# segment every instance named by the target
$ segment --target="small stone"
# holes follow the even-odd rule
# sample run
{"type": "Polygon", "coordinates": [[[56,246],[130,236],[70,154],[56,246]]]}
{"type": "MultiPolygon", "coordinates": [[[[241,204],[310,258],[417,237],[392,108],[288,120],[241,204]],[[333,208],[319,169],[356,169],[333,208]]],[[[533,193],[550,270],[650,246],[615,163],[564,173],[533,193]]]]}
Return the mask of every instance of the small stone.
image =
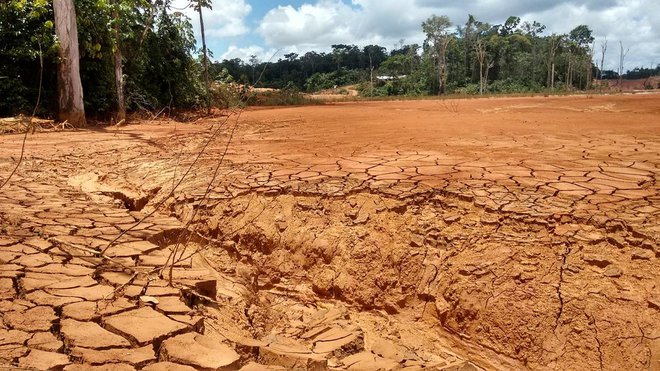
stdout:
{"type": "Polygon", "coordinates": [[[410,246],[415,247],[420,247],[424,245],[424,237],[419,235],[413,235],[411,238],[410,242],[410,246]]]}
{"type": "Polygon", "coordinates": [[[146,345],[157,339],[162,339],[191,329],[190,327],[175,321],[149,307],[143,307],[138,309],[115,315],[104,319],[105,325],[109,328],[130,338],[140,345],[146,345]]]}
{"type": "Polygon", "coordinates": [[[652,251],[648,250],[637,250],[632,253],[632,260],[651,260],[655,255],[652,251]]]}
{"type": "Polygon", "coordinates": [[[161,347],[161,360],[165,360],[207,369],[219,369],[225,367],[237,367],[240,356],[230,347],[206,336],[194,333],[188,333],[165,340],[161,347]]]}
{"type": "Polygon", "coordinates": [[[460,220],[462,216],[458,215],[450,215],[443,218],[443,219],[447,224],[451,224],[456,222],[460,220]]]}
{"type": "Polygon", "coordinates": [[[69,348],[80,347],[98,349],[114,347],[130,347],[130,342],[122,337],[106,330],[97,324],[92,322],[82,322],[71,319],[65,319],[61,321],[61,329],[65,342],[69,348]]]}
{"type": "Polygon", "coordinates": [[[21,358],[18,363],[20,367],[28,369],[49,370],[63,367],[71,363],[70,362],[68,356],[64,354],[44,351],[34,349],[25,357],[21,358]]]}
{"type": "Polygon", "coordinates": [[[280,232],[284,232],[288,227],[288,225],[286,221],[276,221],[275,224],[277,228],[280,232]]]}
{"type": "Polygon", "coordinates": [[[159,303],[159,299],[155,297],[146,295],[143,295],[139,297],[139,299],[141,304],[154,305],[160,304],[159,303]]]}
{"type": "Polygon", "coordinates": [[[606,268],[603,273],[604,276],[613,278],[617,278],[622,276],[622,272],[621,269],[615,266],[610,266],[606,268]]]}
{"type": "Polygon", "coordinates": [[[660,295],[655,295],[657,296],[653,296],[647,299],[648,306],[655,309],[660,310],[660,295]]]}
{"type": "Polygon", "coordinates": [[[592,254],[585,254],[582,258],[586,263],[597,266],[601,268],[603,268],[613,263],[606,257],[602,255],[592,254]]]}

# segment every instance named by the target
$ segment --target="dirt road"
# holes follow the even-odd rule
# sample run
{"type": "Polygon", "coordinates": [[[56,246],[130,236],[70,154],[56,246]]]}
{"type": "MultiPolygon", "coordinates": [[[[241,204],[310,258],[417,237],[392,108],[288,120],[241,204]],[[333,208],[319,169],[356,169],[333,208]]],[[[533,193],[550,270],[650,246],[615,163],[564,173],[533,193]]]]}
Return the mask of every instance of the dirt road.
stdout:
{"type": "MultiPolygon", "coordinates": [[[[75,368],[79,364],[121,363],[129,369],[167,369],[169,362],[200,368],[278,366],[288,369],[606,369],[660,369],[660,185],[660,94],[340,103],[321,106],[249,110],[238,115],[218,116],[191,124],[163,122],[92,131],[39,133],[29,137],[25,160],[16,177],[0,194],[3,332],[0,361],[22,366],[75,368]],[[74,329],[83,321],[106,342],[96,344],[74,329]],[[47,314],[39,327],[17,325],[41,311],[47,314]],[[179,253],[171,286],[167,264],[174,249],[179,253]],[[144,318],[144,329],[134,330],[134,318],[144,318]],[[208,361],[208,346],[222,357],[208,361]],[[48,340],[49,347],[37,346],[37,339],[48,340]],[[135,223],[162,205],[141,224],[135,223]],[[110,241],[130,229],[116,244],[110,241]],[[102,258],[97,253],[110,244],[102,258]]],[[[20,151],[20,135],[0,136],[0,181],[9,174],[20,151]]]]}

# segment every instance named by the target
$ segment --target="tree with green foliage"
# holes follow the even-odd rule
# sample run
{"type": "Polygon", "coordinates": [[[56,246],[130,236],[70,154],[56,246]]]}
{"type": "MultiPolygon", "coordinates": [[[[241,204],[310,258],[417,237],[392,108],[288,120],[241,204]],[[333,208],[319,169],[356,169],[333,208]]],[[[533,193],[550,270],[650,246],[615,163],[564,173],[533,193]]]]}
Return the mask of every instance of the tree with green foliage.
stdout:
{"type": "Polygon", "coordinates": [[[209,76],[208,57],[203,16],[202,12],[202,8],[212,9],[211,0],[195,0],[196,2],[194,8],[199,14],[201,36],[202,40],[202,56],[203,60],[204,76],[206,92],[207,114],[211,114],[211,97],[209,76]]]}
{"type": "Polygon", "coordinates": [[[426,36],[425,45],[433,50],[432,54],[434,59],[436,60],[439,86],[438,91],[439,95],[445,94],[448,72],[447,52],[449,44],[453,39],[453,32],[450,31],[452,24],[447,16],[439,16],[433,15],[422,23],[422,28],[426,36]]]}
{"type": "Polygon", "coordinates": [[[58,117],[60,121],[66,122],[75,127],[82,127],[86,125],[85,113],[83,99],[83,91],[80,77],[78,36],[75,6],[73,0],[54,0],[53,5],[55,24],[55,28],[58,40],[59,61],[58,62],[58,96],[59,108],[58,117]]]}

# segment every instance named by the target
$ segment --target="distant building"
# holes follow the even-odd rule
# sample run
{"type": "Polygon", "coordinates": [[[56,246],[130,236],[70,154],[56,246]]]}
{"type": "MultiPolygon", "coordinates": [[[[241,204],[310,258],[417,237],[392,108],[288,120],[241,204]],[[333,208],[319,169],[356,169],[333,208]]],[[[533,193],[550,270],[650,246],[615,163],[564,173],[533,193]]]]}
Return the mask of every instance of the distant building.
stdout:
{"type": "Polygon", "coordinates": [[[389,76],[391,75],[380,75],[382,76],[377,76],[376,78],[381,81],[390,81],[399,79],[407,77],[407,75],[389,76]]]}

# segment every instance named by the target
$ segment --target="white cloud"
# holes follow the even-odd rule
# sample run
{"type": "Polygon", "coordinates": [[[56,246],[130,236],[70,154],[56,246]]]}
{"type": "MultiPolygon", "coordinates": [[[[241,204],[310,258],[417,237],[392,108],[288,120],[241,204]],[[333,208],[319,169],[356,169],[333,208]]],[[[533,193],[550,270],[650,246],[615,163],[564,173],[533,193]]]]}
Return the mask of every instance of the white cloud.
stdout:
{"type": "Polygon", "coordinates": [[[289,6],[279,6],[269,11],[263,18],[257,30],[268,47],[275,48],[294,46],[300,50],[328,50],[332,44],[342,43],[364,45],[375,43],[390,48],[402,38],[408,43],[424,41],[420,23],[432,14],[444,14],[449,16],[455,24],[464,24],[468,14],[473,14],[480,20],[493,23],[503,23],[509,15],[516,15],[526,20],[536,20],[546,25],[549,32],[566,33],[579,24],[588,24],[594,31],[594,36],[599,40],[610,39],[610,49],[607,66],[613,67],[615,63],[615,50],[620,39],[631,49],[626,66],[630,68],[639,65],[649,66],[653,61],[660,64],[660,23],[656,20],[660,11],[660,0],[478,0],[467,2],[462,0],[354,0],[349,4],[339,0],[319,0],[312,4],[307,3],[297,7],[289,6]]]}
{"type": "MultiPolygon", "coordinates": [[[[234,37],[246,34],[250,32],[249,28],[246,24],[246,19],[252,10],[252,6],[244,0],[212,0],[212,9],[203,8],[202,11],[204,18],[205,31],[207,39],[217,39],[234,37]]],[[[186,7],[191,2],[188,0],[175,0],[171,3],[174,9],[179,9],[186,8],[182,12],[190,17],[195,31],[195,37],[201,41],[201,36],[198,13],[194,11],[192,7],[186,7]]]]}
{"type": "Polygon", "coordinates": [[[275,48],[269,48],[267,49],[259,45],[250,45],[245,47],[241,47],[234,45],[230,45],[225,53],[220,56],[218,60],[239,58],[246,62],[254,55],[260,62],[275,61],[283,59],[285,54],[292,53],[302,54],[313,49],[302,49],[295,46],[285,47],[277,49],[275,48]]]}

